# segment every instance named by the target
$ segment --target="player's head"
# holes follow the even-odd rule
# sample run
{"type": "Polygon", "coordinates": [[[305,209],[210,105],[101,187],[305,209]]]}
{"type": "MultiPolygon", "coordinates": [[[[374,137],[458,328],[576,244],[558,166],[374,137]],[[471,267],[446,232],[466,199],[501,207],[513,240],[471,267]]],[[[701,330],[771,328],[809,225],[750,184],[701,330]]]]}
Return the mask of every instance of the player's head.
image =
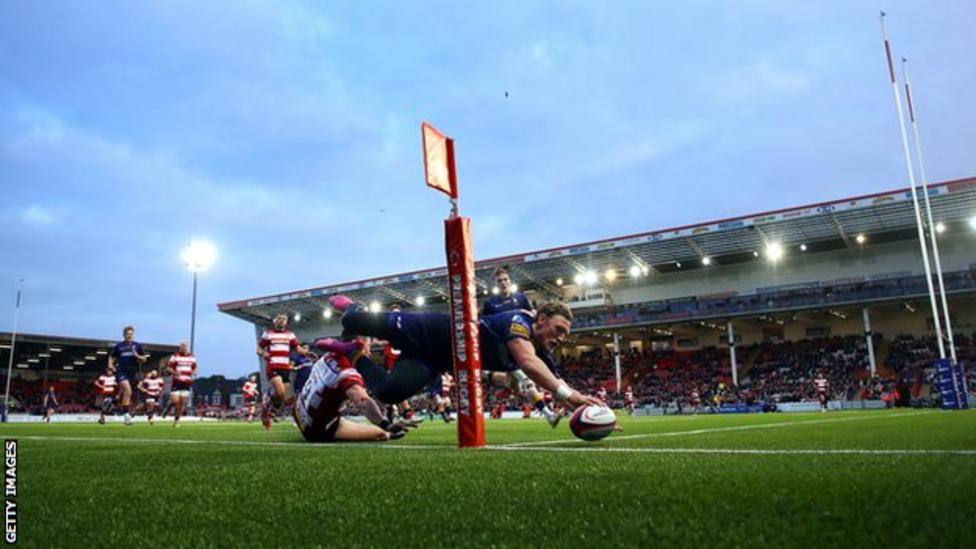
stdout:
{"type": "Polygon", "coordinates": [[[123,327],[123,337],[126,342],[132,342],[134,335],[134,327],[130,325],[123,327]]]}
{"type": "Polygon", "coordinates": [[[258,381],[257,380],[257,376],[253,374],[249,376],[249,381],[254,382],[258,381]]]}
{"type": "Polygon", "coordinates": [[[158,377],[158,373],[156,369],[151,369],[153,370],[150,370],[147,376],[147,377],[151,378],[155,378],[158,377]]]}
{"type": "Polygon", "coordinates": [[[278,330],[282,330],[286,328],[288,321],[288,317],[286,313],[280,313],[275,316],[274,321],[274,327],[278,330]]]}
{"type": "Polygon", "coordinates": [[[495,284],[499,289],[501,295],[507,297],[511,295],[512,291],[512,285],[510,276],[507,269],[504,267],[499,267],[494,270],[492,275],[495,284]]]}
{"type": "Polygon", "coordinates": [[[109,376],[114,376],[115,371],[113,367],[109,366],[107,366],[105,370],[105,374],[109,376]]]}
{"type": "Polygon", "coordinates": [[[570,332],[573,318],[572,312],[566,304],[558,301],[550,301],[539,307],[533,329],[534,343],[548,351],[552,352],[563,342],[570,332]]]}
{"type": "Polygon", "coordinates": [[[188,354],[189,352],[189,343],[185,340],[180,342],[179,347],[179,352],[182,354],[188,354]]]}

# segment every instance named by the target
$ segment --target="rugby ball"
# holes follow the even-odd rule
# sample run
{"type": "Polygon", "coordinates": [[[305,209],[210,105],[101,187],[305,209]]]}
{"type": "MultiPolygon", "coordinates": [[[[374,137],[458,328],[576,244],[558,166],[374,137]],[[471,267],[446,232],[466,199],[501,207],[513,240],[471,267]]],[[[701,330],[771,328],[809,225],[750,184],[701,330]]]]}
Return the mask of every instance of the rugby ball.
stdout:
{"type": "Polygon", "coordinates": [[[613,432],[617,424],[617,418],[613,411],[605,406],[585,405],[576,409],[570,420],[570,429],[575,436],[585,441],[595,441],[604,438],[613,432]]]}

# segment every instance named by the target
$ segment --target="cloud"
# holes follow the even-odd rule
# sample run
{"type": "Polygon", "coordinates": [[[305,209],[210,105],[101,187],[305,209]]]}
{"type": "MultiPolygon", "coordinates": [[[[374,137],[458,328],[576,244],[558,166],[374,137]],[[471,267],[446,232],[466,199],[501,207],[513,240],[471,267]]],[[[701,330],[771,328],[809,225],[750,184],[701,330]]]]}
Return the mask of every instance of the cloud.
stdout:
{"type": "Polygon", "coordinates": [[[721,101],[727,103],[749,102],[758,103],[773,97],[791,96],[803,93],[810,89],[814,81],[813,75],[796,69],[778,66],[765,59],[761,59],[752,63],[733,68],[720,74],[718,78],[710,80],[707,84],[711,93],[721,101]]]}
{"type": "Polygon", "coordinates": [[[37,226],[51,226],[57,224],[57,217],[49,210],[40,206],[32,205],[22,211],[21,218],[26,224],[37,226]]]}

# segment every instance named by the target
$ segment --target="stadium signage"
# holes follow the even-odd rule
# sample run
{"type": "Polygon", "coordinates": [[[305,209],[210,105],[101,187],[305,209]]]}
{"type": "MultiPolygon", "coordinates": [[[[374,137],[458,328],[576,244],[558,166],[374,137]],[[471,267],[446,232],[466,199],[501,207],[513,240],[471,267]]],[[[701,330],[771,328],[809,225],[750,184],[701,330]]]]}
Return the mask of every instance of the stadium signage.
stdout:
{"type": "Polygon", "coordinates": [[[16,543],[18,527],[17,494],[17,472],[18,452],[17,439],[6,439],[4,446],[5,453],[4,470],[5,521],[4,540],[9,544],[16,543]]]}

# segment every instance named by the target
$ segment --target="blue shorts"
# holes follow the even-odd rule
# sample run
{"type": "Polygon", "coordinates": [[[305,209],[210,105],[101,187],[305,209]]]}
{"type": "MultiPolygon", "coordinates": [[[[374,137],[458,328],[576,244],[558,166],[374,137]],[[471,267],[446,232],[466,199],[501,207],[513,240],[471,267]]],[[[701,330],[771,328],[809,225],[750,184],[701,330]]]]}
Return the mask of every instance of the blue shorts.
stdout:
{"type": "Polygon", "coordinates": [[[400,359],[418,359],[425,363],[432,371],[440,373],[452,370],[453,365],[450,316],[444,313],[407,313],[394,312],[385,314],[387,322],[383,330],[376,330],[382,333],[364,333],[367,335],[388,340],[393,347],[401,351],[400,359]]]}
{"type": "Polygon", "coordinates": [[[117,383],[121,383],[123,381],[130,381],[134,379],[136,375],[132,371],[124,369],[116,369],[115,375],[117,383]]]}

